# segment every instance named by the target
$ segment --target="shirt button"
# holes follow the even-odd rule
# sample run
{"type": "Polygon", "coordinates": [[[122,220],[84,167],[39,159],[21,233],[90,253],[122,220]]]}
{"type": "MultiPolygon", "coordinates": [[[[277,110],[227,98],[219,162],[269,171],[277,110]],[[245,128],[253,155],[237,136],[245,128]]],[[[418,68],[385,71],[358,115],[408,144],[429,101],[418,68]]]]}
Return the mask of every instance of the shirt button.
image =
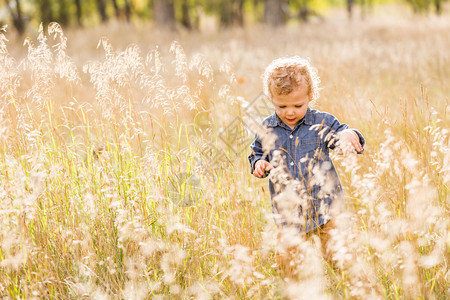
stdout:
{"type": "Polygon", "coordinates": [[[294,162],[291,162],[290,165],[293,166],[294,164],[294,162]]]}
{"type": "Polygon", "coordinates": [[[291,139],[293,139],[293,135],[292,134],[288,137],[291,139]]]}

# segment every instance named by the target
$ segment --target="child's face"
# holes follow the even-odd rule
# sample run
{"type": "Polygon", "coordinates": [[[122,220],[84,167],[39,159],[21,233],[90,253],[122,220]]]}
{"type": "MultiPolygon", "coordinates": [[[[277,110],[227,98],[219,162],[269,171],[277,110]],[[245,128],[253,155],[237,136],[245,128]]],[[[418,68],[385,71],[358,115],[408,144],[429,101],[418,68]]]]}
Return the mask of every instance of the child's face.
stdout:
{"type": "Polygon", "coordinates": [[[290,93],[286,95],[273,95],[271,100],[275,107],[276,113],[282,121],[292,129],[296,126],[296,125],[305,115],[311,98],[308,94],[308,89],[302,85],[297,87],[290,93]]]}

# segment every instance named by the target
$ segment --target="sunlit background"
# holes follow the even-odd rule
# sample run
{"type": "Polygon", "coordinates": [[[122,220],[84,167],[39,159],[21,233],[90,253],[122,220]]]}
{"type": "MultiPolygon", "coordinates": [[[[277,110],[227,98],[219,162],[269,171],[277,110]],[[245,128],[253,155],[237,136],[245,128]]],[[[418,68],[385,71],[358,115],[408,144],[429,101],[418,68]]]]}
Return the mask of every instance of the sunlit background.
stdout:
{"type": "Polygon", "coordinates": [[[450,246],[449,197],[450,173],[449,109],[450,81],[450,9],[448,1],[410,1],[242,0],[230,1],[62,0],[6,0],[0,2],[0,148],[0,297],[7,299],[395,299],[448,299],[450,246]],[[367,143],[363,155],[333,156],[345,192],[345,206],[336,219],[337,226],[330,244],[332,262],[323,259],[318,238],[279,229],[274,225],[267,180],[252,177],[247,158],[257,122],[273,111],[262,91],[262,72],[273,59],[295,54],[309,59],[321,78],[321,96],[311,106],[330,113],[364,134],[367,143]]]}

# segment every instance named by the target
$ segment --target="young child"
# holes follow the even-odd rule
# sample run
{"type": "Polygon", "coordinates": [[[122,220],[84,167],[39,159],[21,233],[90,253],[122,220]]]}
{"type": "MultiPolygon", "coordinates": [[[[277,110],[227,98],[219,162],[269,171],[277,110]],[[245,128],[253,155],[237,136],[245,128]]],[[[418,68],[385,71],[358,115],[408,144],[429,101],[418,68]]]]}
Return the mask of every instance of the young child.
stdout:
{"type": "Polygon", "coordinates": [[[251,147],[252,153],[248,156],[253,176],[263,178],[271,171],[269,186],[271,193],[273,211],[278,225],[295,225],[300,232],[328,232],[327,227],[331,222],[330,208],[332,203],[337,201],[342,195],[342,187],[335,169],[329,155],[329,150],[337,147],[344,152],[353,152],[362,153],[365,142],[363,136],[356,129],[349,129],[347,125],[339,122],[333,115],[309,108],[309,104],[319,97],[319,86],[320,80],[315,70],[306,59],[295,57],[275,59],[266,69],[264,76],[264,91],[270,98],[275,108],[275,113],[264,120],[263,125],[267,132],[263,134],[257,134],[251,147]]]}

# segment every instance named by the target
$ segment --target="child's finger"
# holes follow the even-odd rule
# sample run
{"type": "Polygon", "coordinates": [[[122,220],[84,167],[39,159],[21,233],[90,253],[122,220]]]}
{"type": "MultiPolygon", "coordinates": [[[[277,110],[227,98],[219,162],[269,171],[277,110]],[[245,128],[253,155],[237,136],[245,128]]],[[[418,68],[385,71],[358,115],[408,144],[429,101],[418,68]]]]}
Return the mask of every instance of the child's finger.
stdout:
{"type": "Polygon", "coordinates": [[[261,168],[258,168],[257,173],[258,177],[261,177],[262,176],[262,172],[261,168]]]}
{"type": "Polygon", "coordinates": [[[256,166],[256,169],[260,170],[262,172],[266,169],[266,165],[269,164],[265,161],[262,160],[258,161],[258,162],[256,166]]]}
{"type": "Polygon", "coordinates": [[[261,169],[261,168],[264,163],[264,161],[262,160],[258,160],[260,161],[257,161],[255,166],[255,170],[257,170],[261,169]]]}
{"type": "Polygon", "coordinates": [[[352,131],[353,134],[352,143],[355,148],[358,152],[362,152],[363,150],[361,143],[360,145],[360,140],[358,134],[356,132],[352,131]]]}
{"type": "Polygon", "coordinates": [[[264,171],[260,169],[258,172],[258,177],[261,178],[263,176],[264,172],[264,171]]]}
{"type": "Polygon", "coordinates": [[[256,177],[260,178],[262,176],[263,172],[262,167],[261,169],[261,164],[258,164],[258,165],[255,170],[254,173],[256,177]]]}
{"type": "Polygon", "coordinates": [[[355,138],[357,139],[352,139],[352,141],[351,141],[353,146],[354,146],[357,151],[361,151],[362,149],[362,147],[359,140],[359,137],[355,138]]]}
{"type": "Polygon", "coordinates": [[[357,151],[358,152],[362,152],[363,149],[359,141],[359,139],[356,141],[352,141],[352,144],[357,151]]]}

